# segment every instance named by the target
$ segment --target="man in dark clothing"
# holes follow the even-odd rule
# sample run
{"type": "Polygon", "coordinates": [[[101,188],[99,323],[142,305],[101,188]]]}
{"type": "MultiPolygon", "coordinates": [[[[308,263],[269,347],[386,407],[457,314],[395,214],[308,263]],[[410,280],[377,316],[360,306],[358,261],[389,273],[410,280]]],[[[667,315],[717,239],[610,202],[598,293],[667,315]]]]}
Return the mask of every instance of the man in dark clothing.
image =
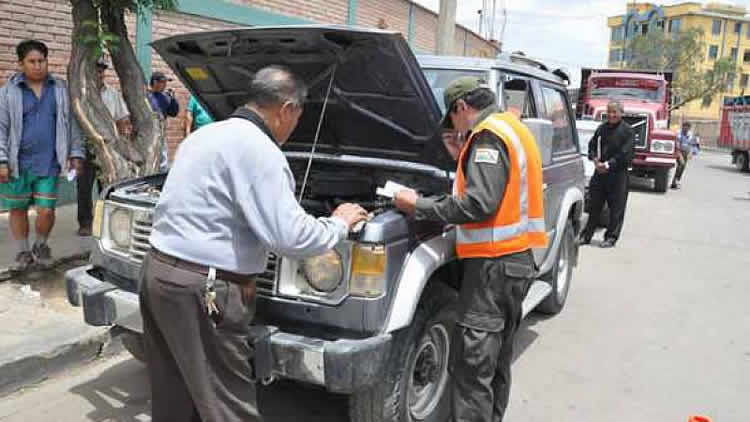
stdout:
{"type": "Polygon", "coordinates": [[[622,120],[623,106],[619,101],[611,101],[608,105],[608,121],[600,125],[589,143],[589,159],[595,162],[596,172],[590,181],[589,190],[591,203],[588,223],[579,240],[579,244],[589,244],[596,228],[599,223],[600,216],[605,200],[610,210],[610,221],[601,247],[606,248],[614,247],[620,236],[623,225],[627,199],[629,178],[628,170],[633,157],[634,137],[634,131],[627,123],[622,120]]]}
{"type": "MultiPolygon", "coordinates": [[[[459,314],[451,352],[453,381],[453,422],[501,422],[509,400],[513,339],[522,318],[522,303],[535,273],[535,265],[531,248],[547,246],[543,217],[541,156],[533,136],[514,114],[501,112],[496,106],[495,94],[473,77],[457,78],[445,91],[446,117],[443,127],[457,130],[457,136],[466,140],[459,155],[454,194],[425,198],[410,190],[399,191],[394,198],[396,206],[405,213],[414,215],[419,220],[430,220],[456,225],[456,253],[463,263],[463,276],[459,300],[459,314]]],[[[443,137],[450,152],[452,143],[443,137]]]]}
{"type": "MultiPolygon", "coordinates": [[[[172,80],[163,73],[157,71],[152,74],[150,81],[150,89],[148,95],[149,101],[154,112],[158,113],[160,118],[164,121],[169,117],[176,117],[179,112],[179,105],[175,97],[172,89],[167,89],[167,82],[172,80]]],[[[162,148],[162,155],[160,165],[161,172],[168,170],[168,146],[165,138],[162,148]]]]}

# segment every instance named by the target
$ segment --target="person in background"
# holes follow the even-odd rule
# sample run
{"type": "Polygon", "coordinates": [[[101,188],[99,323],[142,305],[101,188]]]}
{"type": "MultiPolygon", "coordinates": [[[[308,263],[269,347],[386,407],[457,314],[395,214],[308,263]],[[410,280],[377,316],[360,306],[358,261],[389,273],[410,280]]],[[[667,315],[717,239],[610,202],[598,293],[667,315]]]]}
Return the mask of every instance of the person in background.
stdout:
{"type": "Polygon", "coordinates": [[[186,137],[191,133],[201,127],[213,122],[215,121],[210,114],[203,108],[194,95],[191,95],[188,104],[185,122],[185,135],[186,137]]]}
{"type": "Polygon", "coordinates": [[[681,130],[677,137],[676,146],[678,150],[678,162],[676,171],[671,184],[671,189],[681,189],[681,179],[684,174],[687,164],[691,157],[697,153],[699,143],[698,139],[691,130],[691,125],[689,122],[685,122],[682,126],[681,130]]]}
{"type": "Polygon", "coordinates": [[[589,159],[595,163],[596,171],[590,181],[589,188],[591,202],[590,217],[579,239],[581,245],[589,244],[599,223],[601,212],[606,201],[610,210],[610,221],[601,247],[606,248],[614,247],[620,236],[623,226],[628,194],[629,175],[628,170],[633,158],[633,150],[635,133],[628,123],[622,119],[624,109],[620,101],[610,101],[607,107],[607,120],[598,127],[588,145],[589,159]]]}
{"type": "Polygon", "coordinates": [[[59,174],[71,168],[80,173],[84,156],[81,132],[70,105],[69,95],[66,83],[48,73],[48,48],[44,43],[34,40],[27,40],[19,43],[16,48],[20,72],[13,75],[0,90],[0,195],[4,208],[9,209],[9,219],[10,231],[18,251],[15,261],[9,268],[14,272],[22,272],[35,262],[43,268],[49,267],[52,263],[51,251],[47,241],[54,224],[59,174]],[[33,205],[38,214],[35,222],[36,238],[33,247],[29,246],[29,227],[28,208],[33,205]]]}
{"type": "MultiPolygon", "coordinates": [[[[98,170],[92,148],[87,148],[86,159],[81,172],[77,177],[77,199],[79,228],[77,234],[82,237],[91,236],[93,216],[92,209],[92,190],[97,177],[98,170]]],[[[127,136],[129,127],[129,112],[120,93],[106,84],[105,79],[107,70],[109,66],[106,60],[102,58],[96,62],[97,78],[97,87],[100,91],[101,98],[106,108],[114,119],[118,134],[122,136],[127,136]]],[[[102,188],[101,181],[98,185],[102,188]]]]}
{"type": "MultiPolygon", "coordinates": [[[[148,95],[149,100],[153,111],[158,113],[160,118],[165,120],[169,117],[176,117],[179,112],[179,105],[174,95],[173,89],[167,89],[167,83],[173,79],[167,77],[163,72],[155,71],[152,75],[150,81],[150,89],[148,95]]],[[[168,145],[165,138],[162,149],[162,156],[160,166],[160,171],[166,171],[168,168],[168,145]]]]}
{"type": "Polygon", "coordinates": [[[452,422],[502,422],[509,400],[514,337],[521,321],[522,302],[536,272],[532,248],[545,248],[548,242],[544,221],[541,155],[532,134],[513,112],[503,112],[497,107],[495,94],[476,77],[463,77],[452,82],[444,93],[445,113],[443,129],[456,129],[456,134],[443,131],[443,141],[450,154],[458,157],[454,194],[435,197],[420,197],[414,190],[402,190],[394,196],[395,207],[419,220],[427,220],[456,225],[456,255],[463,263],[463,274],[459,299],[459,314],[454,334],[456,349],[451,351],[453,357],[452,422]]]}

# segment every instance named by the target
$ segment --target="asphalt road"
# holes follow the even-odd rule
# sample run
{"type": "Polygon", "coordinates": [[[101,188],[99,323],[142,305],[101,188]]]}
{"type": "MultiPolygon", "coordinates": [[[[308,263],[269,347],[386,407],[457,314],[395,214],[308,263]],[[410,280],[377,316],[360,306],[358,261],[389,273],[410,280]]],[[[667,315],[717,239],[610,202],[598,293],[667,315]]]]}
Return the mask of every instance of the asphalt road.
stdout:
{"type": "MultiPolygon", "coordinates": [[[[507,421],[685,421],[690,414],[707,414],[716,422],[745,422],[750,420],[750,311],[750,174],[740,174],[731,167],[726,154],[705,154],[689,163],[682,190],[662,195],[635,188],[631,193],[624,233],[616,249],[606,250],[593,247],[584,248],[566,308],[556,317],[547,320],[534,316],[527,320],[517,339],[517,358],[513,367],[514,383],[507,421]]],[[[0,400],[0,422],[52,421],[149,421],[149,394],[144,367],[123,355],[81,368],[36,387],[0,400]]],[[[330,398],[317,391],[299,391],[285,406],[293,411],[284,421],[344,420],[344,400],[340,397],[330,398]]]]}

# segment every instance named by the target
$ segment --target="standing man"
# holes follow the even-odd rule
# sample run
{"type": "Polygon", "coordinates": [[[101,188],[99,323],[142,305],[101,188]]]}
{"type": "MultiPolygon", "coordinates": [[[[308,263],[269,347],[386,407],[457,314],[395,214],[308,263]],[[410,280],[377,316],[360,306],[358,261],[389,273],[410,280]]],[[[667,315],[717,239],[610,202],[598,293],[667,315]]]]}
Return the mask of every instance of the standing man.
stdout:
{"type": "Polygon", "coordinates": [[[697,137],[691,131],[691,125],[689,122],[685,122],[682,127],[681,131],[678,135],[677,139],[678,157],[678,162],[677,169],[672,182],[671,187],[673,189],[680,189],[681,185],[680,183],[688,162],[697,149],[698,143],[697,137]]]}
{"type": "Polygon", "coordinates": [[[607,107],[607,122],[602,123],[597,129],[588,145],[589,159],[594,162],[596,169],[589,186],[591,204],[589,219],[578,244],[589,244],[599,223],[600,215],[605,202],[609,205],[610,218],[604,241],[600,247],[607,248],[614,247],[620,236],[623,225],[628,193],[629,174],[628,170],[633,157],[634,137],[634,131],[622,118],[624,109],[620,101],[610,101],[607,107]]]}
{"type": "Polygon", "coordinates": [[[18,251],[15,262],[10,267],[11,271],[19,272],[26,270],[35,260],[41,267],[48,267],[52,262],[51,250],[47,244],[48,237],[54,225],[59,173],[70,166],[80,172],[84,155],[80,129],[71,109],[67,87],[63,81],[48,74],[48,48],[44,43],[34,40],[25,40],[17,45],[16,50],[20,72],[13,75],[0,90],[0,194],[4,207],[10,210],[10,230],[18,251]],[[36,237],[33,247],[28,246],[29,228],[28,209],[32,204],[37,209],[36,228],[36,237]]]}
{"type": "Polygon", "coordinates": [[[271,66],[257,72],[249,87],[248,102],[229,118],[194,133],[180,147],[155,211],[151,242],[153,248],[144,261],[140,300],[148,367],[152,387],[153,421],[207,421],[234,422],[256,420],[251,404],[254,395],[251,376],[248,328],[255,311],[255,283],[252,276],[266,271],[268,253],[272,251],[283,256],[304,257],[320,255],[346,238],[351,227],[366,218],[366,211],[357,205],[345,204],[338,207],[330,218],[315,218],[307,214],[295,199],[295,179],[280,147],[288,140],[302,113],[306,90],[302,82],[283,67],[271,66]]]}
{"type": "Polygon", "coordinates": [[[211,116],[201,105],[195,97],[191,94],[188,104],[185,122],[185,135],[186,137],[191,133],[201,127],[214,122],[214,120],[211,116]]]}
{"type": "Polygon", "coordinates": [[[500,422],[508,404],[511,383],[510,368],[513,355],[513,340],[521,320],[522,303],[536,271],[531,248],[547,246],[544,218],[541,156],[533,136],[512,112],[503,113],[497,108],[495,95],[476,78],[462,77],[451,83],[444,93],[446,112],[443,127],[453,128],[466,139],[459,155],[453,195],[428,198],[419,197],[414,191],[406,190],[397,193],[394,200],[399,209],[419,219],[440,221],[444,224],[456,224],[456,254],[463,264],[463,277],[460,294],[453,365],[453,422],[500,422]]]}
{"type": "MultiPolygon", "coordinates": [[[[77,196],[79,228],[77,234],[82,237],[91,236],[93,216],[92,209],[92,192],[94,183],[97,179],[98,168],[91,148],[87,148],[86,159],[82,171],[77,178],[77,196]]],[[[106,71],[109,66],[106,60],[102,58],[96,62],[97,76],[97,85],[103,102],[115,122],[118,134],[122,136],[127,136],[129,112],[120,93],[108,86],[105,82],[106,71]]]]}
{"type": "MultiPolygon", "coordinates": [[[[166,123],[167,117],[176,117],[179,112],[179,104],[175,98],[173,89],[167,89],[167,82],[173,80],[167,77],[164,73],[157,71],[152,74],[150,81],[150,89],[148,95],[149,100],[153,111],[159,114],[159,117],[166,123]]],[[[162,155],[160,166],[161,171],[166,171],[168,168],[168,144],[166,138],[163,140],[162,155]]]]}

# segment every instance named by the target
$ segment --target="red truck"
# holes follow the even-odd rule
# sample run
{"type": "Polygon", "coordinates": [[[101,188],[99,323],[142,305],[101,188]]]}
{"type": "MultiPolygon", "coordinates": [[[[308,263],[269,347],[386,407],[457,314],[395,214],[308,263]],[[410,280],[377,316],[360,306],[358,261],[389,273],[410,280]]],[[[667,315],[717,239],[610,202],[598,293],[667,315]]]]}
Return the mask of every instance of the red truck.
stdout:
{"type": "Polygon", "coordinates": [[[583,68],[581,75],[581,83],[576,111],[578,119],[606,120],[607,105],[610,100],[619,100],[624,106],[624,120],[632,126],[636,134],[631,174],[638,177],[653,179],[655,190],[659,192],[667,192],[672,173],[677,165],[676,134],[669,130],[670,106],[671,99],[670,88],[672,77],[671,72],[636,71],[617,69],[595,69],[583,68]]]}
{"type": "Polygon", "coordinates": [[[726,97],[721,110],[720,133],[718,142],[719,146],[732,150],[732,163],[741,171],[748,171],[750,160],[750,96],[726,97]]]}

